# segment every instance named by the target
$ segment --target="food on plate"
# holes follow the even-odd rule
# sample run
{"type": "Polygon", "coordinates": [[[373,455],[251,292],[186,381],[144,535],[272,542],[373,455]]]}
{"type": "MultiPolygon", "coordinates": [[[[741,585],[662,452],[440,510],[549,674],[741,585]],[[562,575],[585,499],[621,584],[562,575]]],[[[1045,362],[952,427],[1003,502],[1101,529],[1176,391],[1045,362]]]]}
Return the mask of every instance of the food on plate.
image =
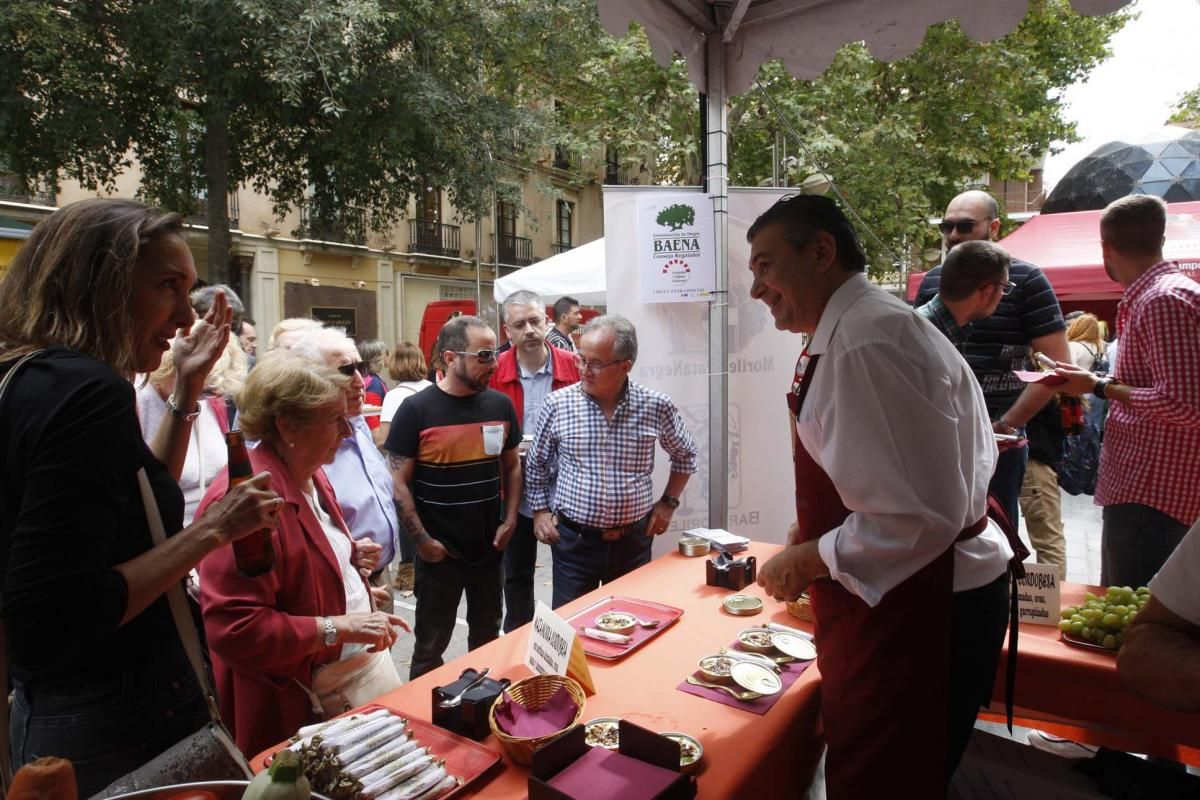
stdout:
{"type": "Polygon", "coordinates": [[[729,676],[731,673],[732,659],[724,656],[711,656],[703,659],[700,663],[701,669],[705,672],[715,676],[729,676]]]}
{"type": "Polygon", "coordinates": [[[738,635],[738,644],[741,649],[756,653],[771,653],[775,651],[772,639],[773,632],[768,629],[761,628],[751,628],[741,631],[738,635]]]}
{"type": "MultiPolygon", "coordinates": [[[[242,800],[309,800],[311,796],[310,783],[303,773],[300,755],[294,751],[284,750],[277,755],[268,769],[261,772],[252,779],[242,796],[242,800]]],[[[187,795],[194,797],[193,792],[187,795]]]]}
{"type": "Polygon", "coordinates": [[[585,743],[590,746],[613,750],[617,749],[619,745],[619,720],[614,718],[603,718],[587,722],[585,728],[585,743]]]}
{"type": "Polygon", "coordinates": [[[702,756],[703,751],[702,747],[697,740],[690,736],[680,733],[669,732],[662,735],[678,744],[680,749],[680,768],[686,771],[698,762],[702,756]]]}
{"type": "Polygon", "coordinates": [[[635,620],[631,615],[619,612],[613,612],[609,611],[596,617],[595,622],[596,627],[602,630],[614,633],[626,634],[632,631],[635,627],[635,620]]]}
{"type": "Polygon", "coordinates": [[[1142,586],[1135,590],[1127,586],[1121,587],[1108,587],[1103,598],[1089,592],[1085,594],[1084,603],[1063,608],[1058,626],[1061,632],[1065,635],[1087,641],[1110,650],[1118,650],[1124,643],[1126,629],[1149,600],[1150,588],[1142,586]]]}

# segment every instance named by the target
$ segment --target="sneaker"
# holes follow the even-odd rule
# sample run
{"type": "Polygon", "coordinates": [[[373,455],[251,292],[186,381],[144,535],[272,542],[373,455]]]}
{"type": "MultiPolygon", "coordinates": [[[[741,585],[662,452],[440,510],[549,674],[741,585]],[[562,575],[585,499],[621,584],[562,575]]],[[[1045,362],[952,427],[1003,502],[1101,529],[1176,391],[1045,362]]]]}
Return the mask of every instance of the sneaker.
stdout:
{"type": "Polygon", "coordinates": [[[1094,756],[1099,748],[1095,746],[1085,744],[1062,738],[1038,730],[1030,730],[1027,735],[1027,741],[1029,745],[1044,752],[1069,759],[1088,759],[1094,756]]]}

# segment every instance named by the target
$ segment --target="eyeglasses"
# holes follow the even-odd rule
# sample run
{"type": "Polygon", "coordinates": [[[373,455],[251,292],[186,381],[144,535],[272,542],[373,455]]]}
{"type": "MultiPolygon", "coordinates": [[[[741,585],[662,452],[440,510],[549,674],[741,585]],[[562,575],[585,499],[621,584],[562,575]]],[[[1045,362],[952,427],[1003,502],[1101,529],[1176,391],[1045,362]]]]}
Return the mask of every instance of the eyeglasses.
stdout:
{"type": "MultiPolygon", "coordinates": [[[[969,233],[979,224],[980,220],[966,219],[958,220],[943,220],[938,225],[939,231],[944,235],[948,235],[955,230],[961,235],[965,235],[969,233]]],[[[981,221],[990,223],[991,218],[981,221]]]]}
{"type": "Polygon", "coordinates": [[[575,362],[578,368],[582,372],[588,372],[597,373],[615,364],[628,360],[629,359],[616,359],[612,361],[602,363],[597,361],[590,361],[583,358],[582,356],[576,355],[575,362]]]}
{"type": "Polygon", "coordinates": [[[459,355],[466,356],[472,356],[476,357],[479,363],[484,364],[489,363],[494,360],[497,351],[490,349],[482,349],[476,352],[462,351],[451,351],[459,355]]]}
{"type": "Polygon", "coordinates": [[[1001,287],[1002,294],[1006,296],[1010,294],[1016,287],[1016,284],[1010,281],[1003,282],[996,282],[992,284],[1001,287]]]}
{"type": "Polygon", "coordinates": [[[347,377],[353,378],[356,373],[361,376],[367,376],[369,367],[367,361],[360,361],[360,362],[341,365],[336,368],[338,372],[347,377]]]}

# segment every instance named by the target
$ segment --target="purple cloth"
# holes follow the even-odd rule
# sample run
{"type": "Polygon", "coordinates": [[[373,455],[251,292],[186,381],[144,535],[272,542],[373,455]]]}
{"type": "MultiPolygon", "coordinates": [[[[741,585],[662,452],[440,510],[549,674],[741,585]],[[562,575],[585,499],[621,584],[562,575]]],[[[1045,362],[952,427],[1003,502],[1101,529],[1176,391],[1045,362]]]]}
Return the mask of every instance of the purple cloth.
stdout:
{"type": "Polygon", "coordinates": [[[629,756],[594,746],[587,752],[549,780],[549,785],[577,800],[620,798],[624,800],[640,800],[656,797],[678,777],[678,773],[652,765],[629,756]]]}
{"type": "Polygon", "coordinates": [[[561,686],[543,705],[535,709],[531,709],[515,700],[506,692],[496,710],[496,721],[499,728],[511,736],[527,738],[539,737],[562,731],[574,721],[578,708],[575,699],[561,686]]]}
{"type": "MultiPolygon", "coordinates": [[[[739,701],[723,690],[709,688],[688,683],[686,680],[676,688],[680,691],[709,699],[719,703],[735,707],[760,715],[765,714],[783,695],[788,689],[814,661],[795,661],[780,665],[782,672],[781,677],[782,689],[773,695],[767,695],[748,701],[739,701]]],[[[735,683],[729,687],[736,691],[744,691],[735,683]]],[[[694,676],[705,681],[704,676],[697,671],[694,676]]]]}

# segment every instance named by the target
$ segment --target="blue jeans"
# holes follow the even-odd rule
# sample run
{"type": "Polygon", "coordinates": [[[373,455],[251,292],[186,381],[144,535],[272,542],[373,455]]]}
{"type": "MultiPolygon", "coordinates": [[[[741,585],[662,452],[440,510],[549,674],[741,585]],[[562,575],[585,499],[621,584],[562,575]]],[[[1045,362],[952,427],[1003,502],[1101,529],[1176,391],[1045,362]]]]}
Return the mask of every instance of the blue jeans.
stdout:
{"type": "Polygon", "coordinates": [[[1146,586],[1185,536],[1189,526],[1152,507],[1133,503],[1104,506],[1102,513],[1102,534],[1101,583],[1105,586],[1146,586]]]}
{"type": "Polygon", "coordinates": [[[36,682],[31,686],[14,680],[14,695],[10,722],[11,756],[14,769],[41,756],[55,756],[69,759],[73,763],[80,797],[90,797],[127,773],[139,767],[180,740],[199,730],[209,719],[193,670],[176,642],[170,654],[158,653],[128,668],[123,675],[84,674],[77,679],[36,682]]]}
{"type": "Polygon", "coordinates": [[[503,587],[502,552],[494,551],[480,564],[466,564],[460,560],[448,557],[437,563],[426,562],[418,556],[415,560],[415,594],[417,599],[414,630],[414,647],[410,671],[410,681],[444,664],[442,657],[452,638],[459,603],[465,591],[467,604],[468,650],[473,650],[497,638],[501,624],[503,587]]]}
{"type": "Polygon", "coordinates": [[[559,541],[553,547],[553,581],[552,606],[557,608],[604,584],[608,583],[651,561],[651,538],[644,534],[649,519],[648,515],[633,524],[633,528],[618,540],[605,541],[596,533],[582,533],[564,523],[561,518],[558,525],[559,541]]]}
{"type": "Polygon", "coordinates": [[[989,485],[989,490],[1002,504],[1014,527],[1019,526],[1019,500],[1029,457],[1029,447],[1021,447],[1001,452],[999,455],[994,473],[989,485]]]}
{"type": "Polygon", "coordinates": [[[505,609],[503,631],[508,633],[532,621],[535,604],[533,583],[536,565],[537,541],[533,533],[533,522],[531,518],[519,514],[515,531],[504,552],[504,570],[505,574],[504,593],[505,609]]]}

